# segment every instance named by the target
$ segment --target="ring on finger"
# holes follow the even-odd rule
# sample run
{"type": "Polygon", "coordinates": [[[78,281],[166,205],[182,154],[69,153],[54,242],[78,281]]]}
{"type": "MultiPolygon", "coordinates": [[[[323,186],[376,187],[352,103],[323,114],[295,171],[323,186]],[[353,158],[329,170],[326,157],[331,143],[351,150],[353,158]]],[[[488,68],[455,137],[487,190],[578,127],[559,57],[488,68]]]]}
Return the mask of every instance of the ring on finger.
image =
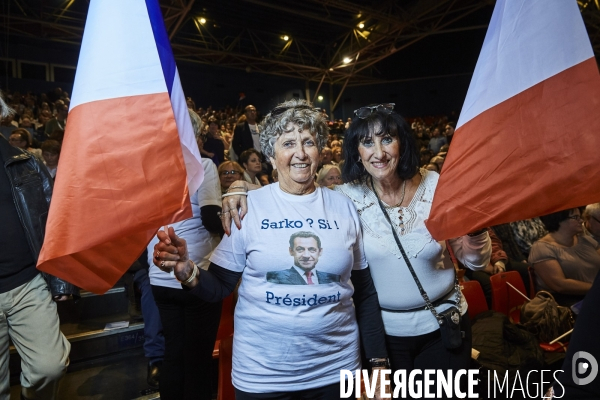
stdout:
{"type": "Polygon", "coordinates": [[[158,260],[160,259],[160,251],[157,251],[155,255],[155,259],[158,260]]]}
{"type": "Polygon", "coordinates": [[[165,261],[161,261],[160,266],[163,268],[165,268],[165,261]]]}

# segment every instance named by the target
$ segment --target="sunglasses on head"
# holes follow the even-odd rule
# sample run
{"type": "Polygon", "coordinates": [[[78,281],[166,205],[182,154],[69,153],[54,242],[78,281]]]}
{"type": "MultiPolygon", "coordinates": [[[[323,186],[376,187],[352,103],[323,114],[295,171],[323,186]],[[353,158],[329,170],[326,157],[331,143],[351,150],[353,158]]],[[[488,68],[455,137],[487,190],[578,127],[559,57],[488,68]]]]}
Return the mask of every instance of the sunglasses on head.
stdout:
{"type": "Polygon", "coordinates": [[[235,175],[240,174],[240,172],[235,170],[225,170],[227,171],[223,171],[222,170],[221,175],[235,175]]]}
{"type": "Polygon", "coordinates": [[[308,105],[299,105],[297,106],[279,106],[274,108],[270,113],[271,117],[276,117],[282,114],[286,111],[290,109],[296,109],[300,110],[307,109],[318,111],[320,111],[308,105]]]}
{"type": "Polygon", "coordinates": [[[394,109],[395,103],[384,103],[382,104],[365,106],[358,109],[354,110],[354,114],[358,117],[362,119],[366,118],[374,112],[381,112],[387,115],[391,113],[394,109]]]}

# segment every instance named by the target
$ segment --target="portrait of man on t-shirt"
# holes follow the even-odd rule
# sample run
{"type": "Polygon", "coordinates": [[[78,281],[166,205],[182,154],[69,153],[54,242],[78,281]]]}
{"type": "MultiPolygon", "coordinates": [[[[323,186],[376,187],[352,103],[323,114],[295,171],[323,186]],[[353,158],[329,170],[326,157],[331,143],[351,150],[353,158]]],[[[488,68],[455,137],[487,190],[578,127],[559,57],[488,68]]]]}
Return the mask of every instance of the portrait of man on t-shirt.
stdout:
{"type": "Polygon", "coordinates": [[[319,236],[309,231],[299,231],[291,235],[289,242],[289,253],[293,257],[294,263],[292,267],[284,270],[267,272],[267,281],[271,283],[293,285],[305,285],[324,284],[336,282],[340,282],[340,275],[319,271],[315,269],[323,250],[319,236]]]}

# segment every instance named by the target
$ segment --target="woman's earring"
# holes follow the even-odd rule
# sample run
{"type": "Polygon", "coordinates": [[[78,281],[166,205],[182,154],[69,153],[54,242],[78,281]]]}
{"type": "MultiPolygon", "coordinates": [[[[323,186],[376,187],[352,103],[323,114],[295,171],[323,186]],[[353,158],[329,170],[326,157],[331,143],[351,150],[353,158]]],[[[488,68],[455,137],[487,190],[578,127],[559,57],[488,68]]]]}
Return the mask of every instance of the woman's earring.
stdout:
{"type": "Polygon", "coordinates": [[[362,161],[359,155],[357,162],[360,163],[362,163],[362,161]]]}

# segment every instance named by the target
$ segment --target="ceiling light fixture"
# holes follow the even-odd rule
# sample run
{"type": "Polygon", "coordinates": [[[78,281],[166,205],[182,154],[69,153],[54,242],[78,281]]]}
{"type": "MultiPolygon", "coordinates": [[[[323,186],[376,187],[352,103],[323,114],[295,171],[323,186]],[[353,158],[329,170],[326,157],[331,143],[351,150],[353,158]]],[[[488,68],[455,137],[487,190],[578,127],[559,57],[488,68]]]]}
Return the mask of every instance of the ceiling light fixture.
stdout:
{"type": "Polygon", "coordinates": [[[289,36],[288,35],[284,35],[283,37],[282,35],[282,38],[284,41],[288,41],[289,40],[289,36]]]}
{"type": "Polygon", "coordinates": [[[363,24],[365,23],[361,23],[357,26],[361,29],[363,29],[365,25],[363,24]]]}
{"type": "Polygon", "coordinates": [[[200,18],[199,20],[200,24],[204,25],[206,22],[207,22],[205,18],[200,18]]]}
{"type": "Polygon", "coordinates": [[[353,61],[352,60],[350,57],[345,57],[343,60],[344,64],[348,64],[353,61]]]}

